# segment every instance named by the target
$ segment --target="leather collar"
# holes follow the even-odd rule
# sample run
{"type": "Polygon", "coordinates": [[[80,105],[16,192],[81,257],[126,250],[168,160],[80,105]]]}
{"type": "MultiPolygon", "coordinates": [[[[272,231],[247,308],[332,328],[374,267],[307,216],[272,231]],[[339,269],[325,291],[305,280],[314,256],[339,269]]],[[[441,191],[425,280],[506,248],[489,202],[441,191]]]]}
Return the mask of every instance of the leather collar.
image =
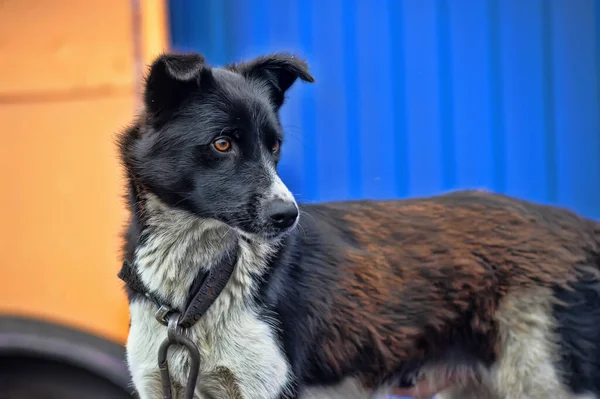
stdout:
{"type": "Polygon", "coordinates": [[[130,289],[142,295],[156,303],[159,308],[159,312],[157,312],[157,319],[162,323],[166,325],[166,321],[167,315],[180,312],[178,326],[184,328],[188,328],[194,325],[206,312],[215,301],[225,287],[232,275],[238,258],[238,252],[236,249],[233,254],[231,251],[226,251],[222,254],[221,259],[206,272],[202,271],[197,275],[188,292],[188,298],[183,311],[179,312],[169,304],[159,298],[148,290],[144,285],[135,269],[129,260],[125,260],[118,276],[130,289]]]}

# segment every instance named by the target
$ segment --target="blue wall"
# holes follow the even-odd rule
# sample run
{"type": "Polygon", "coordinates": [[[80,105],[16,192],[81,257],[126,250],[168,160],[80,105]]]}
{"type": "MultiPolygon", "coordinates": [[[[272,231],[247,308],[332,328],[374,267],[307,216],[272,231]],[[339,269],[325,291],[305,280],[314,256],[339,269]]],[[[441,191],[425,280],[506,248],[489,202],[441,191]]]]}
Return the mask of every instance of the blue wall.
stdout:
{"type": "Polygon", "coordinates": [[[486,188],[545,203],[561,204],[588,216],[600,218],[600,1],[582,0],[170,0],[172,42],[175,49],[200,51],[215,65],[274,51],[289,50],[306,58],[318,83],[311,85],[297,84],[289,94],[289,100],[283,111],[283,123],[288,135],[280,170],[282,177],[301,201],[320,201],[337,199],[406,197],[433,194],[456,188],[486,188]]]}

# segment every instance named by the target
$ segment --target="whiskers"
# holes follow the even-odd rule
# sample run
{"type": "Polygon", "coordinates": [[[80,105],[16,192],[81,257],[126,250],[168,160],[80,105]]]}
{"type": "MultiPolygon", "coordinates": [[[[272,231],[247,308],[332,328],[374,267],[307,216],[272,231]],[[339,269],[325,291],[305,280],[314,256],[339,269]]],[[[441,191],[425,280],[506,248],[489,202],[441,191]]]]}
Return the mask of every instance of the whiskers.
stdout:
{"type": "Polygon", "coordinates": [[[222,243],[229,233],[234,229],[229,226],[226,226],[227,228],[226,232],[223,235],[219,241],[219,243],[222,243]]]}

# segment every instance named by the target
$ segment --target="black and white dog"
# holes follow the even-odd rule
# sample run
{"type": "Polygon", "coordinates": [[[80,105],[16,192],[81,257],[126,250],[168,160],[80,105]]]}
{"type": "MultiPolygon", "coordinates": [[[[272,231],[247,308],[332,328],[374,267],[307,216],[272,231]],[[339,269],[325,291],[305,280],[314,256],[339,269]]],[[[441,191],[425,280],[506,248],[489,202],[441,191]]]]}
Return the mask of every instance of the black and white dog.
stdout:
{"type": "MultiPolygon", "coordinates": [[[[285,140],[278,113],[287,91],[296,80],[314,81],[304,61],[280,53],[221,68],[211,68],[199,54],[164,54],[153,62],[146,81],[143,113],[120,137],[120,150],[128,181],[131,217],[123,256],[150,295],[182,311],[195,280],[225,259],[232,260],[233,274],[208,311],[186,332],[200,350],[200,373],[194,397],[261,399],[292,398],[367,398],[393,389],[453,384],[443,398],[600,398],[600,224],[563,210],[478,191],[455,192],[435,197],[398,201],[353,201],[299,206],[276,172],[285,140]]],[[[127,360],[135,387],[142,399],[162,398],[157,353],[168,329],[156,321],[157,304],[134,290],[129,290],[131,324],[127,347],[127,360]]],[[[190,367],[187,351],[173,347],[168,356],[174,397],[181,397],[190,367]]]]}

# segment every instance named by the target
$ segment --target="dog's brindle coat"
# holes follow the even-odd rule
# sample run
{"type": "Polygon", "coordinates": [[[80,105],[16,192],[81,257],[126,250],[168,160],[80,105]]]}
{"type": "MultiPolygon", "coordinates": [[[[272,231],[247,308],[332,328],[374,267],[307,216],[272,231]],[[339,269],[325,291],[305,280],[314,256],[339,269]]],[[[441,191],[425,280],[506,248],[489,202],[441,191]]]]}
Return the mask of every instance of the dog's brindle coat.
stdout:
{"type": "MultiPolygon", "coordinates": [[[[238,258],[233,276],[218,299],[189,333],[201,350],[201,370],[197,391],[198,398],[368,398],[373,392],[452,378],[460,382],[445,398],[600,398],[600,224],[563,210],[478,191],[456,192],[435,197],[398,201],[362,201],[301,205],[298,219],[295,200],[275,171],[283,135],[278,115],[285,93],[295,80],[313,81],[304,62],[286,55],[275,55],[221,68],[210,68],[199,54],[170,54],[159,57],[151,66],[145,89],[145,108],[134,125],[120,136],[120,149],[129,184],[130,223],[126,238],[125,254],[149,292],[176,307],[183,308],[192,280],[213,266],[226,250],[238,258]],[[274,206],[292,218],[274,217],[274,206]]],[[[167,330],[154,319],[155,303],[129,291],[131,326],[127,346],[127,359],[134,383],[142,399],[161,397],[156,351],[167,330]]],[[[170,366],[176,396],[181,394],[189,367],[183,350],[170,351],[170,366]]]]}

